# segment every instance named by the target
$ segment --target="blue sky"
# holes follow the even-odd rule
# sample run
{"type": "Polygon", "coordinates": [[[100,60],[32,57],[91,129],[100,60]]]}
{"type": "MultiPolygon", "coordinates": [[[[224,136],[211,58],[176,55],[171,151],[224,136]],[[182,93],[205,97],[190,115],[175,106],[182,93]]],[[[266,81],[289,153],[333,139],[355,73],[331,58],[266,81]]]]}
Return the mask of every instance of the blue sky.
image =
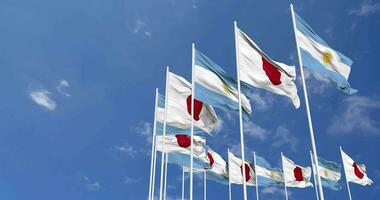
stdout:
{"type": "MultiPolygon", "coordinates": [[[[72,0],[60,1],[38,0],[0,0],[0,7],[0,96],[0,199],[14,200],[35,199],[95,199],[145,199],[148,192],[150,139],[153,116],[155,87],[164,90],[165,66],[170,65],[172,71],[191,80],[191,43],[195,42],[198,50],[207,55],[234,77],[236,73],[233,28],[233,19],[268,54],[276,60],[297,66],[296,51],[289,9],[289,1],[276,1],[222,0],[218,1],[190,0],[133,1],[125,0],[72,0]]],[[[376,199],[380,194],[380,161],[378,156],[380,137],[380,92],[379,68],[380,2],[368,0],[343,1],[312,0],[293,2],[297,11],[329,45],[343,53],[354,61],[350,81],[352,87],[359,89],[359,93],[349,96],[337,90],[334,85],[325,78],[311,73],[306,73],[319,156],[329,160],[340,161],[339,146],[360,163],[366,163],[369,176],[376,183],[367,187],[351,184],[353,199],[376,199]]],[[[251,160],[253,150],[275,165],[280,165],[280,151],[301,165],[310,166],[309,156],[310,142],[301,86],[299,80],[297,84],[302,106],[296,111],[287,99],[255,88],[250,95],[254,111],[251,121],[245,124],[247,155],[251,160]]],[[[225,157],[229,146],[236,154],[239,148],[238,115],[217,110],[221,122],[213,137],[207,136],[207,143],[225,157]]],[[[170,200],[180,198],[180,168],[172,164],[169,168],[168,194],[170,200]]],[[[208,199],[227,199],[227,187],[208,181],[208,199]]],[[[314,199],[314,188],[302,189],[290,189],[290,199],[314,199]]],[[[282,199],[283,188],[267,188],[261,190],[262,199],[282,199]]],[[[348,199],[346,189],[343,185],[343,191],[337,192],[325,189],[325,196],[329,199],[348,199]]],[[[196,199],[200,199],[202,195],[201,179],[197,176],[195,186],[196,199]]],[[[242,190],[240,186],[233,186],[233,198],[241,199],[242,190]]],[[[254,199],[254,188],[249,188],[249,198],[254,199]]]]}

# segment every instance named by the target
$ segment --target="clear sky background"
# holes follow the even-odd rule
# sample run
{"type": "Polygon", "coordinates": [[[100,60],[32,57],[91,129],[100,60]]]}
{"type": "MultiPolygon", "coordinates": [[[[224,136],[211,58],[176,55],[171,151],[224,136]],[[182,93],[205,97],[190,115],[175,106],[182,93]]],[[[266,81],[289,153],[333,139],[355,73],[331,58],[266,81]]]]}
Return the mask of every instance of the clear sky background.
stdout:
{"type": "MultiPolygon", "coordinates": [[[[155,87],[164,92],[165,66],[170,65],[172,71],[190,80],[191,74],[191,43],[195,42],[198,50],[207,55],[234,77],[236,77],[233,26],[233,19],[272,59],[294,65],[298,65],[294,38],[289,7],[290,1],[263,0],[159,0],[68,0],[62,1],[40,0],[0,0],[0,199],[9,200],[102,200],[127,200],[146,199],[148,191],[150,156],[150,138],[152,130],[155,87]]],[[[349,96],[341,92],[328,79],[306,72],[318,152],[325,159],[340,162],[339,145],[358,162],[366,164],[369,176],[375,183],[367,187],[351,184],[353,199],[377,200],[380,195],[380,161],[379,157],[380,129],[380,60],[380,1],[371,0],[320,0],[298,1],[293,2],[297,11],[329,45],[343,53],[354,61],[350,78],[351,87],[358,89],[359,93],[349,96]]],[[[251,119],[245,126],[247,155],[250,160],[254,150],[275,166],[280,166],[280,151],[302,166],[310,166],[310,141],[301,85],[298,79],[297,84],[301,101],[301,109],[295,110],[287,98],[274,95],[260,89],[254,89],[250,95],[254,112],[251,119]]],[[[217,111],[220,121],[214,137],[207,136],[207,143],[221,155],[226,156],[228,146],[234,153],[239,154],[238,114],[217,111]]],[[[181,174],[178,166],[170,165],[168,176],[168,200],[178,199],[180,195],[181,174]]],[[[208,181],[208,199],[228,199],[227,186],[208,181]]],[[[290,199],[315,199],[314,188],[301,189],[289,189],[290,199]]],[[[262,188],[260,193],[263,200],[283,199],[283,188],[262,188]]],[[[343,190],[338,192],[325,189],[326,199],[348,199],[343,178],[343,190]]],[[[202,199],[202,178],[195,176],[195,198],[202,199]]],[[[242,186],[233,186],[233,199],[242,199],[242,186]]],[[[249,188],[249,199],[254,199],[254,188],[249,188]]]]}

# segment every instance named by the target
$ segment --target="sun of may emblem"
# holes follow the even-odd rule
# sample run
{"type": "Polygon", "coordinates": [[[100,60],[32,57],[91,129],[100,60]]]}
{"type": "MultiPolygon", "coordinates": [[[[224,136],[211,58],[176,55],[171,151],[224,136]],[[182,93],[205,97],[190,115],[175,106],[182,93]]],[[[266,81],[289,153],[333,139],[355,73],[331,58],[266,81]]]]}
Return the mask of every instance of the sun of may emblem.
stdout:
{"type": "Polygon", "coordinates": [[[323,55],[322,60],[323,58],[323,61],[327,64],[331,64],[332,59],[333,55],[329,52],[324,52],[323,55]]]}

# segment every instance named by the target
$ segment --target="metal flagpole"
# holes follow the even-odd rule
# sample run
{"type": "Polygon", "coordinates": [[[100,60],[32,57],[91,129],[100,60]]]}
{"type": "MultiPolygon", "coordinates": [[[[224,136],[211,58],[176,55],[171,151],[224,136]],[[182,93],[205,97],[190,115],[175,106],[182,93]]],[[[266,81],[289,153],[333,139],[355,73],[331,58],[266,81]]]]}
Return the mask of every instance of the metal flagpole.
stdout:
{"type": "Polygon", "coordinates": [[[352,200],[351,191],[350,190],[349,183],[347,179],[346,171],[344,163],[342,151],[342,147],[340,145],[341,159],[342,157],[343,168],[345,173],[343,174],[345,174],[347,189],[348,191],[349,199],[352,200]]]}
{"type": "Polygon", "coordinates": [[[310,151],[311,162],[312,164],[313,176],[315,187],[314,185],[315,189],[316,195],[317,200],[319,200],[319,198],[317,184],[315,172],[316,170],[313,159],[311,149],[310,151]]]}
{"type": "Polygon", "coordinates": [[[165,168],[164,183],[164,192],[163,199],[166,200],[167,188],[167,179],[168,163],[168,159],[169,155],[170,154],[166,153],[165,160],[165,168]]]}
{"type": "Polygon", "coordinates": [[[207,178],[206,180],[207,176],[206,171],[204,171],[204,177],[203,175],[204,183],[204,200],[208,199],[207,198],[207,178]]]}
{"type": "Polygon", "coordinates": [[[283,171],[283,176],[284,182],[285,194],[286,200],[288,200],[288,195],[286,182],[285,178],[284,165],[283,158],[283,154],[281,151],[281,156],[283,171]]]}
{"type": "Polygon", "coordinates": [[[247,200],[247,190],[245,178],[246,176],[245,164],[244,139],[243,129],[242,112],[241,100],[240,75],[239,58],[239,54],[238,52],[239,50],[237,38],[237,23],[238,22],[234,21],[235,45],[236,60],[237,72],[238,92],[239,104],[239,114],[240,132],[241,152],[242,159],[243,185],[243,190],[244,200],[247,200]]]}
{"type": "MultiPolygon", "coordinates": [[[[154,144],[155,142],[154,149],[154,156],[153,171],[152,186],[151,200],[155,199],[154,198],[155,192],[155,185],[156,169],[157,153],[157,149],[156,145],[157,147],[156,135],[154,138],[154,144]]],[[[156,124],[156,121],[155,122],[156,124]]]]}
{"type": "Polygon", "coordinates": [[[184,200],[184,183],[185,179],[184,181],[185,177],[185,173],[183,165],[182,168],[182,200],[184,200]]]}
{"type": "Polygon", "coordinates": [[[255,173],[256,187],[256,199],[259,200],[259,191],[258,188],[259,190],[258,185],[259,184],[258,181],[257,175],[256,160],[256,155],[254,150],[253,154],[254,152],[254,161],[255,173]]]}
{"type": "Polygon", "coordinates": [[[190,200],[193,200],[193,156],[194,150],[193,146],[194,124],[194,98],[195,90],[194,79],[194,75],[195,69],[194,71],[195,57],[195,45],[196,44],[192,43],[192,86],[191,105],[191,149],[190,168],[190,200]]]}
{"type": "Polygon", "coordinates": [[[168,83],[169,67],[167,67],[166,72],[166,78],[165,95],[165,102],[164,115],[163,134],[162,146],[161,161],[161,168],[160,183],[160,187],[159,200],[162,200],[163,185],[164,167],[164,159],[165,155],[164,150],[165,152],[164,144],[166,132],[166,125],[168,101],[168,83]]]}
{"type": "Polygon", "coordinates": [[[228,147],[228,179],[229,193],[229,200],[232,200],[231,188],[230,173],[230,157],[229,156],[230,152],[228,147]]]}
{"type": "MultiPolygon", "coordinates": [[[[318,158],[316,147],[314,136],[312,121],[309,105],[308,96],[306,86],[303,69],[303,64],[299,45],[298,44],[298,40],[296,36],[296,28],[294,12],[293,6],[291,3],[290,7],[291,7],[292,20],[296,43],[298,56],[300,68],[302,84],[303,88],[305,103],[307,116],[310,135],[312,147],[313,155],[313,159],[317,169],[319,169],[319,166],[317,156],[318,158]]],[[[316,170],[317,180],[319,192],[319,196],[321,200],[324,200],[323,190],[319,173],[319,170],[316,170]]]]}
{"type": "Polygon", "coordinates": [[[156,126],[156,117],[157,113],[158,95],[158,88],[156,88],[155,96],[154,121],[153,126],[152,141],[151,158],[150,176],[149,185],[149,195],[148,199],[152,200],[152,193],[154,193],[153,189],[152,191],[153,185],[153,178],[155,175],[153,169],[154,162],[155,156],[154,158],[155,150],[155,144],[156,126]]]}

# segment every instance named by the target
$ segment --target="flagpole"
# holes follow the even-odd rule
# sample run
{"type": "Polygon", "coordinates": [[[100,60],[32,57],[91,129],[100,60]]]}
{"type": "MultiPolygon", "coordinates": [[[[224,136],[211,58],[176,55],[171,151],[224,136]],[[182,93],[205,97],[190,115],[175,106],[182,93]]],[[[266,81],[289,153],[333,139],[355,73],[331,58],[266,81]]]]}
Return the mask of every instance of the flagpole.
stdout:
{"type": "Polygon", "coordinates": [[[228,147],[228,180],[229,194],[229,200],[232,200],[231,188],[230,173],[230,158],[229,154],[230,156],[230,152],[228,147]]]}
{"type": "Polygon", "coordinates": [[[313,176],[315,186],[313,187],[315,187],[315,191],[317,200],[319,200],[319,198],[317,184],[315,172],[316,171],[313,159],[311,149],[310,151],[310,155],[312,164],[313,176]]]}
{"type": "Polygon", "coordinates": [[[164,192],[163,199],[166,200],[167,188],[167,179],[168,163],[168,159],[169,155],[170,154],[166,153],[165,160],[165,168],[164,183],[164,192]]]}
{"type": "Polygon", "coordinates": [[[240,135],[241,150],[242,162],[242,169],[243,175],[242,179],[243,183],[243,194],[244,200],[247,200],[247,190],[245,177],[246,177],[245,163],[244,140],[243,128],[242,113],[241,93],[240,74],[239,59],[239,55],[238,50],[239,52],[237,37],[237,23],[238,22],[234,21],[234,25],[235,43],[236,63],[237,69],[237,77],[238,87],[239,115],[240,135]]]}
{"type": "Polygon", "coordinates": [[[254,152],[254,161],[255,173],[256,187],[256,199],[259,200],[259,191],[258,188],[259,190],[258,185],[259,184],[258,181],[257,175],[256,160],[256,155],[254,150],[253,154],[254,152]]]}
{"type": "Polygon", "coordinates": [[[185,175],[184,166],[182,166],[182,196],[181,194],[182,200],[184,200],[184,191],[185,187],[184,189],[184,183],[185,175]]]}
{"type": "MultiPolygon", "coordinates": [[[[154,158],[153,171],[152,186],[151,200],[155,199],[154,198],[155,190],[155,185],[156,169],[157,153],[157,146],[156,135],[154,138],[154,158]]],[[[155,127],[156,123],[156,122],[155,120],[154,129],[157,128],[155,127]]]]}
{"type": "MultiPolygon", "coordinates": [[[[290,5],[292,17],[292,20],[295,37],[297,49],[299,64],[300,70],[303,89],[307,116],[308,120],[308,124],[309,128],[312,147],[313,155],[313,159],[316,166],[316,169],[319,169],[319,166],[317,156],[318,158],[316,146],[313,129],[312,120],[309,105],[308,97],[304,75],[303,68],[303,64],[301,55],[300,48],[298,44],[298,40],[296,36],[296,28],[294,12],[293,6],[291,3],[290,5]]],[[[324,200],[323,190],[319,173],[319,170],[316,170],[317,180],[319,192],[319,196],[321,200],[324,200]]]]}
{"type": "Polygon", "coordinates": [[[191,105],[191,149],[190,168],[190,200],[193,200],[193,156],[194,150],[193,146],[194,124],[194,98],[195,90],[194,79],[194,75],[195,69],[194,71],[195,53],[195,45],[196,44],[192,43],[192,86],[191,105]]]}
{"type": "Polygon", "coordinates": [[[283,174],[284,183],[285,193],[286,200],[288,200],[288,195],[286,182],[285,178],[284,165],[283,157],[283,153],[281,151],[281,158],[282,162],[283,174]]]}
{"type": "Polygon", "coordinates": [[[151,161],[150,172],[149,189],[149,194],[148,199],[152,200],[152,193],[154,193],[153,189],[152,191],[153,185],[151,184],[153,184],[152,180],[154,175],[153,170],[154,161],[155,157],[154,156],[155,148],[155,144],[156,126],[156,117],[157,113],[158,95],[158,88],[156,88],[155,95],[155,100],[154,117],[153,129],[152,138],[151,161]]]}
{"type": "Polygon", "coordinates": [[[206,171],[204,171],[204,177],[203,175],[204,183],[204,200],[208,199],[207,198],[207,181],[206,177],[207,177],[206,171]]]}
{"type": "Polygon", "coordinates": [[[166,128],[167,113],[168,97],[168,83],[169,67],[167,67],[166,70],[166,78],[165,95],[165,102],[164,115],[163,134],[162,147],[161,160],[161,164],[160,185],[160,189],[159,200],[162,200],[163,185],[164,167],[165,147],[164,147],[165,145],[164,140],[165,142],[166,128]]]}
{"type": "Polygon", "coordinates": [[[340,145],[340,150],[343,166],[343,167],[345,174],[344,172],[345,176],[346,182],[349,198],[349,200],[352,200],[351,192],[350,190],[349,183],[347,179],[346,171],[343,158],[342,152],[342,148],[340,145]]]}

